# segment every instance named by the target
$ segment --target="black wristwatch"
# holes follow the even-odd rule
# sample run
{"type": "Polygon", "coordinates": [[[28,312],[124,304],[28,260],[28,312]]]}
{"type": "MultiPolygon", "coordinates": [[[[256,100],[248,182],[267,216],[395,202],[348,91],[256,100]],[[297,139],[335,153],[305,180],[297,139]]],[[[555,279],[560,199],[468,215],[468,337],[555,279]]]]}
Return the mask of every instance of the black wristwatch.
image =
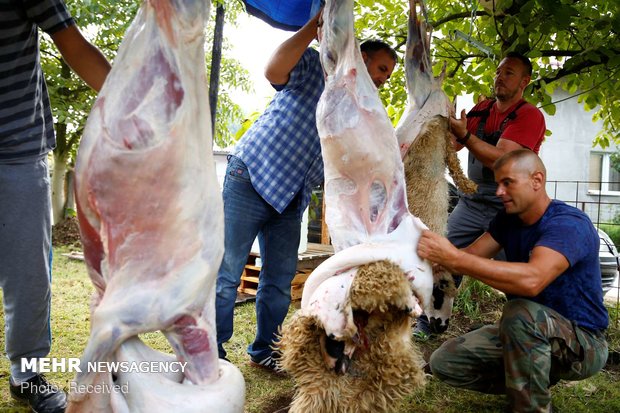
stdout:
{"type": "Polygon", "coordinates": [[[467,141],[468,141],[471,136],[471,135],[470,131],[466,131],[468,132],[461,138],[457,138],[456,140],[459,144],[464,145],[465,145],[467,141]]]}

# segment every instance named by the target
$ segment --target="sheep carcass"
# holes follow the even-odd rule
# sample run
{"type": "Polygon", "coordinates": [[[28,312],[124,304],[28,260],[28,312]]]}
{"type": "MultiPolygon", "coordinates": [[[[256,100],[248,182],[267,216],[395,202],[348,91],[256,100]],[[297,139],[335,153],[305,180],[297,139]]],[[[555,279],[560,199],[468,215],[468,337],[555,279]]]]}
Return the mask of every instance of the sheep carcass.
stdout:
{"type": "Polygon", "coordinates": [[[91,317],[91,333],[70,398],[70,411],[214,411],[242,412],[244,399],[243,377],[234,366],[218,360],[214,318],[215,277],[223,254],[223,208],[212,157],[211,132],[205,74],[204,27],[210,6],[209,0],[145,0],[125,37],[110,73],[89,117],[78,155],[75,186],[79,220],[88,272],[96,288],[91,317]],[[179,362],[187,362],[183,375],[164,377],[152,372],[136,378],[133,372],[121,372],[114,377],[108,372],[93,372],[85,368],[91,362],[171,360],[151,351],[134,336],[156,330],[164,331],[179,362]],[[88,392],[95,385],[111,385],[114,379],[118,385],[129,383],[128,393],[88,392]],[[211,389],[229,389],[219,395],[211,389]]]}
{"type": "Polygon", "coordinates": [[[410,316],[420,312],[418,301],[425,307],[429,304],[432,287],[432,272],[429,264],[415,254],[418,239],[425,225],[408,212],[405,191],[404,172],[394,131],[365,66],[354,36],[353,25],[353,0],[327,1],[323,13],[324,21],[321,44],[321,61],[327,76],[325,88],[317,107],[317,125],[321,141],[325,175],[326,220],[336,253],[313,272],[304,285],[301,310],[295,318],[284,326],[281,339],[282,365],[297,381],[297,391],[290,412],[383,411],[423,381],[419,357],[411,343],[410,316]]]}
{"type": "MultiPolygon", "coordinates": [[[[433,76],[430,54],[430,33],[418,14],[416,4],[423,10],[425,6],[422,0],[409,0],[410,8],[405,62],[406,82],[409,96],[407,108],[396,129],[396,133],[403,158],[407,188],[408,205],[411,213],[418,217],[434,232],[445,234],[448,216],[448,186],[445,175],[446,167],[457,187],[464,193],[474,193],[477,185],[465,177],[453,146],[447,118],[450,112],[450,101],[441,88],[444,72],[438,79],[433,76]]],[[[452,275],[442,269],[434,272],[434,282],[432,304],[424,310],[429,318],[432,330],[436,332],[443,332],[447,328],[456,291],[452,275]]]]}

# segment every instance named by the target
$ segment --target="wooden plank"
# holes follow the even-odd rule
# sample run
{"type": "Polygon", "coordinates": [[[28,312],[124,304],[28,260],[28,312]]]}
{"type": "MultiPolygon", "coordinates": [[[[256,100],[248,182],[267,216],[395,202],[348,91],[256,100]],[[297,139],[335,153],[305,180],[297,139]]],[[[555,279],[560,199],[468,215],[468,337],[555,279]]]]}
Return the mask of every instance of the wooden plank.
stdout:
{"type": "MultiPolygon", "coordinates": [[[[325,260],[334,254],[334,250],[332,245],[328,245],[313,243],[308,243],[308,247],[306,251],[298,255],[298,260],[297,271],[291,283],[291,296],[292,300],[299,300],[302,295],[304,285],[313,270],[325,260]]],[[[256,266],[252,260],[260,255],[252,252],[250,257],[242,275],[240,285],[237,291],[255,295],[258,287],[259,277],[261,267],[256,266]]]]}
{"type": "MultiPolygon", "coordinates": [[[[259,275],[260,273],[259,268],[251,265],[247,265],[242,275],[240,284],[237,291],[245,294],[256,295],[259,281],[260,280],[259,275]]],[[[305,283],[312,271],[312,269],[303,269],[297,271],[291,283],[291,300],[300,300],[303,293],[303,288],[305,283]]]]}
{"type": "MultiPolygon", "coordinates": [[[[298,255],[298,261],[312,260],[318,258],[327,258],[335,253],[332,245],[327,245],[315,243],[308,243],[307,249],[303,252],[298,255]]],[[[261,256],[258,252],[254,252],[252,251],[248,260],[248,265],[253,265],[256,258],[261,256]]]]}
{"type": "Polygon", "coordinates": [[[307,279],[310,275],[311,271],[306,270],[302,270],[302,272],[298,272],[292,281],[292,285],[297,285],[301,284],[303,286],[307,279]]]}
{"type": "Polygon", "coordinates": [[[291,300],[299,300],[302,298],[303,292],[303,285],[292,285],[291,288],[291,300]]]}
{"type": "Polygon", "coordinates": [[[257,289],[248,287],[240,288],[242,287],[238,288],[238,291],[246,294],[250,294],[255,296],[257,293],[257,289]]]}

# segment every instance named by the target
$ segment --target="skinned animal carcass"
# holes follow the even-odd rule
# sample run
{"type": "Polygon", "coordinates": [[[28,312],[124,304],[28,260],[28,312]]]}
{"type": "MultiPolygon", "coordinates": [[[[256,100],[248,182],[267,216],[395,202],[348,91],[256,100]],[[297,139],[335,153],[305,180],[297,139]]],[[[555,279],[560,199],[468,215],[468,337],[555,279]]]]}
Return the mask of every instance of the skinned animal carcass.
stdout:
{"type": "Polygon", "coordinates": [[[423,383],[422,360],[411,341],[411,317],[429,305],[432,288],[432,272],[429,263],[416,255],[417,242],[425,225],[408,211],[405,190],[404,172],[394,131],[365,65],[354,36],[352,0],[325,2],[320,51],[322,65],[327,75],[325,88],[317,107],[317,125],[321,141],[325,175],[325,218],[336,253],[314,270],[304,285],[301,309],[292,320],[284,325],[279,346],[282,352],[281,365],[296,380],[296,391],[290,412],[324,412],[389,411],[404,396],[423,383]]]}
{"type": "Polygon", "coordinates": [[[91,310],[91,334],[80,365],[112,366],[105,363],[178,362],[185,366],[181,374],[163,375],[155,372],[115,371],[93,371],[83,367],[72,387],[68,412],[152,412],[163,411],[206,412],[241,412],[244,404],[244,381],[239,371],[229,363],[218,360],[214,308],[216,275],[223,253],[223,207],[212,154],[210,122],[204,63],[204,29],[210,6],[209,0],[145,0],[124,39],[112,69],[90,114],[78,154],[75,191],[81,235],[88,272],[96,288],[91,310]],[[169,341],[176,357],[160,354],[150,349],[137,338],[137,334],[161,330],[169,341]],[[118,391],[91,391],[113,388],[118,391]]]}
{"type": "MultiPolygon", "coordinates": [[[[420,218],[432,231],[444,235],[447,227],[449,190],[445,175],[446,167],[458,189],[465,193],[475,193],[477,186],[465,176],[453,146],[447,117],[450,113],[450,101],[441,88],[444,72],[436,79],[433,74],[430,56],[430,33],[424,21],[420,18],[416,5],[422,13],[425,6],[422,0],[409,0],[410,6],[406,52],[404,61],[408,94],[408,106],[397,126],[396,131],[405,170],[408,203],[411,213],[420,218]]],[[[453,302],[457,292],[452,275],[445,270],[439,269],[434,272],[434,285],[431,305],[424,310],[429,319],[432,331],[441,333],[447,329],[453,302]]]]}

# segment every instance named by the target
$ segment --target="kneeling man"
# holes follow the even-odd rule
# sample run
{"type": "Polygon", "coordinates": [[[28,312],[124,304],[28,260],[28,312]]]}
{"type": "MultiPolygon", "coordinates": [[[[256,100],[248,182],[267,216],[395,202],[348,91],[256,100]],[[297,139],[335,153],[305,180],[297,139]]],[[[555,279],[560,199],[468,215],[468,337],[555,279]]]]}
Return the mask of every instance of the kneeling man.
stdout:
{"type": "Polygon", "coordinates": [[[548,412],[551,408],[550,387],[561,379],[580,380],[594,375],[606,364],[608,350],[604,332],[608,325],[608,314],[603,302],[599,257],[600,238],[589,217],[581,211],[560,201],[550,199],[546,192],[546,170],[540,158],[530,150],[522,149],[505,154],[496,161],[493,168],[498,186],[496,193],[505,206],[490,224],[489,230],[467,248],[457,249],[447,239],[429,231],[424,232],[418,246],[419,255],[455,273],[466,274],[506,293],[508,299],[499,321],[446,342],[431,355],[430,366],[435,376],[450,385],[482,392],[507,395],[511,412],[548,412]],[[508,262],[490,260],[503,248],[508,262]]]}

